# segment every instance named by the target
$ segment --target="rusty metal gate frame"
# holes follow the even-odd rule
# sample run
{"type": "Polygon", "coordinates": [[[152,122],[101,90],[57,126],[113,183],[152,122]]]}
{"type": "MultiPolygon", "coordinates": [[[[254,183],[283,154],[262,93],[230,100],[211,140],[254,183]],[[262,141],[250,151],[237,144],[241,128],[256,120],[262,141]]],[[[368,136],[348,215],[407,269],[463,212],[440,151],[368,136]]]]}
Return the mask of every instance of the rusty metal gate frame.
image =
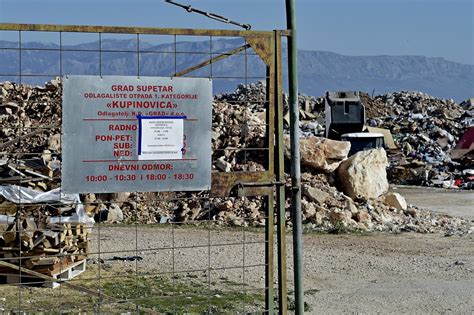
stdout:
{"type": "Polygon", "coordinates": [[[96,33],[118,34],[139,35],[173,35],[219,37],[241,37],[245,39],[246,44],[188,69],[175,73],[175,76],[180,76],[247,49],[251,47],[266,65],[267,82],[266,86],[267,90],[266,131],[266,147],[269,151],[266,163],[267,171],[253,172],[212,173],[212,185],[210,193],[210,197],[226,197],[232,194],[238,196],[265,196],[265,211],[267,220],[265,226],[265,302],[266,310],[270,313],[274,313],[274,273],[275,267],[274,262],[275,226],[274,217],[276,217],[278,288],[279,313],[285,314],[287,309],[286,239],[285,216],[285,188],[283,138],[283,96],[282,37],[291,36],[290,32],[286,30],[264,31],[250,31],[166,28],[132,27],[101,26],[61,25],[35,24],[22,24],[0,23],[0,31],[16,31],[20,32],[29,31],[45,32],[96,33]]]}

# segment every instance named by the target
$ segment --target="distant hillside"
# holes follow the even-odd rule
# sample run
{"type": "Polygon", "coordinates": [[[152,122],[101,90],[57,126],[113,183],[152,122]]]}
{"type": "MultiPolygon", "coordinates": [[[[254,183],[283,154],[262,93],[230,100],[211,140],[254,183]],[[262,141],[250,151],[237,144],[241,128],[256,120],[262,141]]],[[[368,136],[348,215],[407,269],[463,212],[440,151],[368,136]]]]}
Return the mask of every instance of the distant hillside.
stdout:
{"type": "Polygon", "coordinates": [[[437,97],[450,98],[460,101],[464,100],[474,95],[474,65],[469,65],[448,61],[442,58],[429,58],[422,56],[345,56],[329,52],[300,51],[299,55],[300,85],[303,91],[310,90],[319,95],[325,90],[337,90],[342,89],[366,91],[370,93],[374,90],[378,94],[403,90],[413,90],[422,91],[437,97]]]}
{"type": "MultiPolygon", "coordinates": [[[[422,56],[345,56],[330,52],[300,50],[299,55],[299,67],[300,91],[305,94],[320,95],[327,90],[359,90],[371,93],[374,89],[376,94],[402,90],[419,90],[437,97],[450,98],[460,101],[474,96],[474,66],[448,61],[442,58],[429,58],[422,56]]],[[[157,45],[141,42],[140,49],[147,51],[140,54],[140,62],[135,53],[102,52],[102,75],[136,75],[138,71],[138,62],[142,76],[170,76],[177,70],[182,70],[208,59],[211,47],[208,40],[202,42],[178,42],[176,46],[178,51],[187,52],[178,54],[175,61],[173,52],[174,44],[168,43],[157,45]]],[[[232,90],[247,77],[247,83],[265,78],[265,67],[258,57],[241,53],[189,74],[193,76],[208,76],[212,73],[215,93],[232,90]]],[[[47,80],[48,75],[54,75],[60,73],[59,52],[47,49],[58,49],[55,44],[27,42],[22,44],[22,48],[35,48],[43,50],[22,51],[21,65],[23,74],[45,75],[38,77],[23,77],[22,81],[36,84],[40,84],[47,80]]],[[[93,50],[91,51],[65,51],[61,54],[63,74],[86,74],[95,75],[99,73],[99,63],[98,42],[92,42],[63,47],[67,49],[93,50]]],[[[0,50],[0,80],[18,81],[18,77],[7,77],[3,75],[19,73],[19,55],[17,50],[0,50]]],[[[102,42],[102,50],[136,50],[136,42],[131,40],[121,40],[107,39],[102,42]]],[[[212,41],[212,55],[230,50],[242,44],[240,40],[223,39],[212,41]]],[[[17,47],[17,43],[0,41],[0,47],[17,47]]]]}

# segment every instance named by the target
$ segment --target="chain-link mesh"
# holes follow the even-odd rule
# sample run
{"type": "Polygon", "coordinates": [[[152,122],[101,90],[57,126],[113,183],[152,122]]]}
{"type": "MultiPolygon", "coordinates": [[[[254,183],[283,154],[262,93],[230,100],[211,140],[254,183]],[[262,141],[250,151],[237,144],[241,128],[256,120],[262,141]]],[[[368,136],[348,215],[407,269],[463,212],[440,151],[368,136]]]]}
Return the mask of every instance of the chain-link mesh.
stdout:
{"type": "MultiPolygon", "coordinates": [[[[1,306],[4,311],[25,312],[60,312],[229,313],[265,312],[273,309],[274,153],[274,125],[270,107],[276,108],[275,92],[279,81],[276,67],[272,70],[252,48],[245,36],[212,35],[188,36],[170,31],[165,34],[83,32],[69,31],[0,31],[0,102],[0,183],[5,191],[10,190],[17,198],[0,197],[0,250],[1,306]],[[213,177],[216,173],[254,174],[251,183],[244,185],[248,179],[235,186],[227,197],[216,197],[213,191],[150,193],[83,194],[71,201],[61,191],[61,109],[62,86],[60,78],[65,75],[181,76],[207,78],[213,81],[214,94],[220,94],[213,103],[212,140],[213,177]],[[264,94],[258,98],[248,95],[244,86],[239,87],[241,93],[230,96],[223,92],[261,80],[264,94]],[[94,224],[88,224],[75,218],[79,200],[89,218],[94,218],[94,224]],[[40,202],[31,196],[31,189],[40,194],[57,192],[40,202]],[[256,121],[250,114],[250,109],[261,114],[256,121]]],[[[88,149],[100,150],[99,146],[88,149]]]]}

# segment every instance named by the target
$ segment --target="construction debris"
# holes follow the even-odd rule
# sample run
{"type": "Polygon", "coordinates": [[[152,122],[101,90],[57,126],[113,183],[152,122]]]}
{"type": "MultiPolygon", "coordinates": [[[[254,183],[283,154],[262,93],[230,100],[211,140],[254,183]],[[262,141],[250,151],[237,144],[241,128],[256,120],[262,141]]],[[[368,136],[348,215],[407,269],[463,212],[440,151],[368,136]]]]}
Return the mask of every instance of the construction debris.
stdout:
{"type": "MultiPolygon", "coordinates": [[[[303,215],[306,228],[325,231],[337,229],[398,232],[402,231],[456,233],[467,233],[470,224],[466,220],[439,215],[405,204],[402,196],[386,194],[388,186],[385,168],[389,164],[387,171],[389,182],[429,185],[459,184],[456,180],[462,179],[461,187],[473,176],[468,167],[450,158],[449,154],[470,122],[473,113],[452,101],[440,100],[418,92],[399,92],[373,98],[361,94],[369,119],[370,127],[385,129],[384,135],[392,133],[393,142],[386,154],[383,149],[361,152],[349,157],[350,145],[346,142],[333,141],[324,138],[325,118],[323,98],[300,95],[303,199],[303,215]]],[[[0,184],[26,187],[45,193],[60,187],[60,156],[61,86],[58,80],[53,80],[44,87],[34,87],[6,82],[0,84],[0,184]]],[[[238,198],[210,198],[198,193],[169,192],[156,193],[84,194],[76,204],[82,203],[85,215],[98,221],[155,223],[172,221],[181,222],[213,221],[217,224],[241,226],[264,226],[267,219],[263,210],[263,197],[238,198]]],[[[213,170],[223,172],[265,170],[266,150],[257,150],[265,147],[266,119],[265,100],[266,86],[262,82],[239,86],[235,92],[217,95],[213,107],[212,141],[213,155],[213,170]]],[[[34,229],[33,223],[59,235],[60,245],[48,247],[54,250],[64,248],[66,243],[61,243],[61,235],[71,236],[72,245],[80,243],[79,235],[74,233],[75,224],[58,226],[47,221],[56,216],[65,217],[75,215],[75,206],[68,203],[54,207],[49,204],[37,204],[30,214],[4,225],[9,245],[13,245],[12,236],[27,229],[33,244],[42,234],[45,238],[31,248],[29,240],[22,250],[36,250],[47,239],[51,244],[51,237],[34,229]]],[[[18,206],[13,202],[3,199],[0,206],[9,220],[15,220],[18,206]]],[[[284,94],[284,108],[288,109],[288,96],[284,94]]],[[[46,253],[39,252],[40,257],[46,257],[46,253]]],[[[287,225],[292,226],[288,216],[287,225]]]]}
{"type": "Polygon", "coordinates": [[[452,160],[449,153],[456,145],[458,140],[470,125],[472,116],[459,105],[452,100],[437,99],[426,94],[418,92],[398,92],[376,97],[370,104],[371,108],[377,107],[378,115],[370,117],[370,126],[388,128],[394,136],[396,144],[401,149],[389,155],[390,165],[388,172],[389,179],[392,183],[401,184],[410,184],[442,187],[445,181],[460,179],[462,171],[467,166],[452,160]]]}

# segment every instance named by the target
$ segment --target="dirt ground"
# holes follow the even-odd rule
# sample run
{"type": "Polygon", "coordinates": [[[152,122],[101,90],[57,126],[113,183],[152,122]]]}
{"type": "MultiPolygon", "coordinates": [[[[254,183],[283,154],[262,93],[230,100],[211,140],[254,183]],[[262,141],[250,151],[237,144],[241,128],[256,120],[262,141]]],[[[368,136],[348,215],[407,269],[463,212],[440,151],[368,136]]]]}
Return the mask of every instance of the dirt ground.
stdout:
{"type": "MultiPolygon", "coordinates": [[[[391,234],[304,234],[304,278],[305,300],[310,308],[308,313],[316,314],[327,313],[335,314],[346,313],[443,313],[472,314],[474,310],[474,233],[461,236],[445,237],[439,234],[417,234],[413,233],[391,234]]],[[[264,291],[264,233],[239,229],[208,230],[201,227],[171,228],[153,227],[139,228],[103,226],[100,232],[101,263],[91,263],[100,257],[94,254],[89,264],[86,282],[91,289],[112,282],[118,285],[126,279],[134,285],[137,276],[156,276],[168,279],[167,292],[173,290],[172,280],[200,286],[202,295],[212,292],[214,300],[224,296],[234,299],[233,311],[252,312],[263,307],[262,298],[264,291]],[[246,292],[254,296],[244,301],[225,291],[246,292]],[[138,255],[142,260],[131,261],[113,260],[138,255]],[[95,278],[99,275],[110,277],[99,281],[95,278]],[[213,271],[207,273],[209,266],[213,271]]],[[[50,292],[58,300],[76,293],[64,290],[62,298],[57,297],[61,292],[56,289],[32,289],[24,288],[21,294],[23,303],[42,305],[45,310],[49,309],[50,292]]],[[[2,286],[0,294],[5,301],[4,310],[18,302],[18,293],[2,286]]],[[[288,234],[288,290],[293,290],[292,277],[291,236],[288,234]]],[[[175,299],[179,303],[190,297],[180,291],[175,299]]],[[[98,247],[98,239],[94,237],[93,244],[98,247]]],[[[82,284],[80,277],[73,283],[82,284]]],[[[136,292],[132,292],[134,297],[141,296],[136,292]]],[[[81,308],[86,307],[85,302],[81,302],[81,308]]],[[[116,294],[109,290],[109,294],[116,294]]]]}
{"type": "MultiPolygon", "coordinates": [[[[474,232],[471,228],[472,233],[459,237],[446,237],[436,234],[423,234],[405,233],[397,235],[390,234],[352,235],[304,235],[304,269],[305,289],[315,293],[306,295],[306,300],[313,309],[312,313],[451,313],[474,314],[474,232]]],[[[474,192],[417,187],[398,186],[391,189],[404,196],[409,204],[440,213],[474,220],[474,192]]]]}
{"type": "MultiPolygon", "coordinates": [[[[470,234],[446,237],[442,234],[424,234],[408,233],[394,234],[374,233],[366,234],[356,233],[339,235],[310,233],[304,234],[304,249],[303,253],[305,301],[309,306],[308,314],[375,313],[438,313],[474,314],[474,229],[470,234]]],[[[125,299],[129,295],[138,298],[143,293],[127,290],[128,283],[142,285],[139,277],[152,276],[161,281],[160,294],[167,294],[174,289],[174,303],[196,299],[192,294],[202,295],[210,294],[213,302],[220,307],[216,312],[225,312],[232,303],[231,313],[244,313],[253,312],[263,307],[262,298],[265,286],[264,250],[265,240],[263,229],[196,227],[191,226],[173,227],[163,225],[147,226],[137,226],[103,225],[97,224],[92,232],[91,253],[87,275],[74,280],[78,284],[89,284],[89,289],[109,285],[108,293],[125,299]],[[247,292],[250,298],[237,295],[231,292],[247,292]],[[115,294],[111,284],[116,284],[121,291],[115,294]],[[127,261],[135,256],[140,260],[127,261]],[[97,280],[98,275],[109,277],[97,280]],[[191,292],[192,287],[200,288],[191,292]]],[[[22,288],[16,293],[3,285],[0,291],[0,306],[5,310],[21,301],[32,304],[41,304],[45,310],[51,307],[50,296],[66,295],[67,290],[22,288]]],[[[470,209],[461,207],[472,200],[472,195],[448,191],[449,199],[445,196],[435,201],[425,190],[407,190],[399,187],[398,191],[405,195],[411,204],[420,201],[419,206],[440,204],[440,210],[450,214],[458,209],[457,203],[468,215],[470,209]]],[[[288,288],[290,295],[293,287],[292,238],[287,234],[288,288]]],[[[93,300],[84,299],[76,301],[82,308],[93,300]]],[[[64,304],[60,304],[57,309],[61,309],[64,304]]],[[[186,309],[186,303],[180,309],[186,309]]]]}
{"type": "MultiPolygon", "coordinates": [[[[346,313],[351,312],[372,313],[376,312],[387,313],[474,313],[474,238],[472,234],[460,237],[446,237],[439,235],[426,235],[410,233],[396,235],[384,234],[362,235],[335,235],[307,234],[304,238],[304,272],[306,300],[314,313],[346,313]]],[[[228,270],[216,271],[211,281],[215,282],[224,277],[238,283],[243,281],[255,288],[264,288],[263,267],[246,268],[244,273],[241,267],[243,255],[242,245],[212,247],[210,261],[207,256],[207,250],[193,249],[180,249],[175,252],[177,266],[175,270],[193,270],[206,267],[209,263],[214,268],[233,268],[228,270]]],[[[259,233],[245,233],[246,242],[256,242],[246,246],[245,266],[256,265],[263,263],[263,235],[259,233]]],[[[174,232],[174,239],[179,243],[193,238],[195,246],[200,240],[207,241],[210,234],[202,230],[183,230],[179,229],[174,232]]],[[[238,242],[243,240],[244,233],[240,231],[220,231],[211,233],[222,242],[238,242]]],[[[137,264],[138,268],[151,268],[166,265],[166,259],[149,257],[137,264]]],[[[168,234],[164,229],[148,231],[157,239],[168,234]]],[[[292,278],[292,257],[288,254],[288,278],[292,278]]],[[[288,237],[288,252],[291,253],[291,238],[288,237]]]]}
{"type": "MultiPolygon", "coordinates": [[[[338,235],[316,234],[309,233],[304,236],[304,274],[305,300],[310,307],[309,313],[457,313],[474,314],[474,231],[468,235],[447,237],[440,234],[426,234],[404,233],[398,235],[375,233],[367,235],[355,234],[338,235]]],[[[161,239],[171,241],[177,246],[190,246],[195,248],[175,249],[174,270],[197,270],[209,266],[217,270],[211,273],[211,283],[219,283],[220,279],[228,279],[236,283],[245,283],[263,294],[264,282],[264,234],[260,232],[248,232],[239,229],[218,231],[187,228],[173,230],[172,234],[162,229],[143,233],[143,244],[151,244],[161,239]],[[255,267],[243,268],[242,265],[255,267]]],[[[408,202],[419,207],[454,216],[458,215],[468,218],[473,218],[474,193],[428,188],[406,187],[395,187],[397,191],[406,197],[408,202]]],[[[163,258],[173,256],[169,255],[146,259],[138,264],[150,269],[157,265],[161,269],[169,267],[172,261],[163,258]]],[[[288,274],[290,294],[292,287],[292,240],[288,234],[288,274]]],[[[114,247],[112,242],[104,246],[109,249],[114,247]]]]}
{"type": "Polygon", "coordinates": [[[474,235],[447,238],[439,235],[427,235],[406,233],[398,235],[377,234],[368,236],[348,235],[306,235],[304,239],[304,268],[305,290],[315,293],[305,295],[306,300],[312,308],[312,313],[430,313],[445,313],[472,314],[474,310],[474,235]]]}
{"type": "Polygon", "coordinates": [[[399,193],[406,198],[407,203],[439,213],[446,214],[453,216],[458,216],[471,219],[474,219],[474,191],[436,188],[412,186],[394,186],[391,190],[399,193]]]}
{"type": "MultiPolygon", "coordinates": [[[[310,306],[310,313],[456,313],[471,314],[474,310],[474,235],[445,237],[438,234],[426,234],[404,233],[396,235],[376,233],[371,235],[353,234],[338,235],[320,234],[305,234],[304,239],[304,276],[305,300],[310,306]]],[[[250,288],[263,294],[264,282],[263,256],[264,257],[263,233],[238,230],[207,231],[200,228],[177,228],[170,235],[171,229],[149,228],[141,232],[137,241],[151,244],[173,238],[176,246],[187,244],[188,248],[174,249],[174,268],[172,251],[137,251],[145,260],[134,262],[107,261],[106,264],[132,273],[138,270],[151,272],[158,271],[164,272],[173,270],[184,275],[194,274],[207,280],[206,274],[196,270],[205,269],[209,266],[217,270],[211,272],[210,283],[217,286],[224,279],[233,283],[245,283],[245,286],[233,289],[250,288]],[[207,246],[199,247],[211,241],[210,253],[207,246]],[[238,244],[245,239],[246,245],[238,244]],[[247,266],[256,266],[243,268],[243,263],[247,266]]],[[[112,252],[117,243],[113,241],[114,236],[131,234],[129,227],[125,230],[114,227],[101,230],[103,237],[100,245],[112,252]]],[[[290,292],[292,287],[292,276],[291,237],[288,235],[288,274],[290,292]]],[[[119,253],[110,253],[100,256],[105,260],[119,253]]],[[[242,310],[248,310],[244,304],[242,310]]]]}

